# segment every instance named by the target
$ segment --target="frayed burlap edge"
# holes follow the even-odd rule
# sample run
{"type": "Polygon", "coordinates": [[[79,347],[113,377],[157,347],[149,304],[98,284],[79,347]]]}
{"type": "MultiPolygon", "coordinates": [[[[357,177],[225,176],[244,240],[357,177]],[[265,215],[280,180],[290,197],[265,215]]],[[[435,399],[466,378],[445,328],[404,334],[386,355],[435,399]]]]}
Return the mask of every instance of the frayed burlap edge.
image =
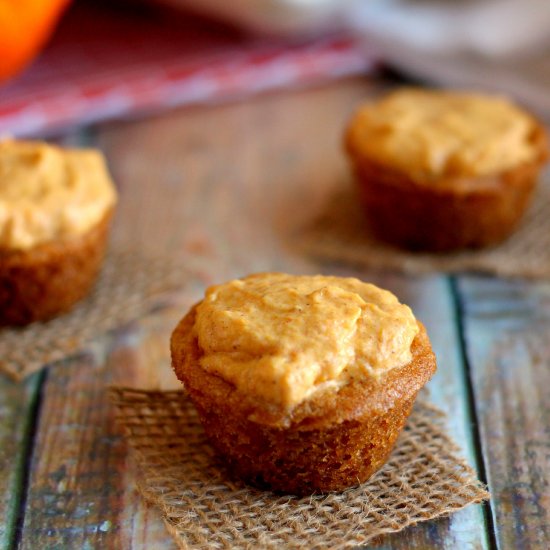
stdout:
{"type": "Polygon", "coordinates": [[[179,547],[183,549],[252,548],[272,549],[279,548],[347,548],[367,543],[375,537],[399,531],[416,523],[449,514],[470,504],[484,501],[489,495],[472,470],[459,456],[459,449],[444,433],[444,415],[439,409],[418,401],[387,464],[370,480],[362,485],[342,492],[300,498],[292,495],[280,495],[258,490],[230,480],[208,444],[193,407],[184,392],[141,391],[122,388],[111,388],[111,397],[116,409],[116,418],[131,448],[138,467],[138,487],[144,498],[160,508],[164,521],[179,547]]]}
{"type": "Polygon", "coordinates": [[[351,183],[336,193],[328,202],[324,212],[309,225],[293,236],[293,246],[316,259],[343,262],[370,268],[390,269],[412,274],[435,272],[464,272],[469,271],[509,277],[543,278],[550,276],[550,174],[546,173],[545,178],[541,181],[533,202],[519,228],[507,241],[496,247],[452,253],[425,253],[405,251],[383,243],[372,236],[368,229],[364,213],[351,183]]]}
{"type": "Polygon", "coordinates": [[[105,332],[134,320],[151,308],[154,300],[162,293],[179,288],[185,279],[183,265],[168,258],[146,256],[138,251],[126,250],[114,250],[109,252],[99,278],[92,293],[69,313],[44,323],[34,323],[26,327],[18,328],[6,328],[0,330],[0,371],[17,380],[21,380],[46,365],[64,358],[81,350],[95,337],[105,332]]]}

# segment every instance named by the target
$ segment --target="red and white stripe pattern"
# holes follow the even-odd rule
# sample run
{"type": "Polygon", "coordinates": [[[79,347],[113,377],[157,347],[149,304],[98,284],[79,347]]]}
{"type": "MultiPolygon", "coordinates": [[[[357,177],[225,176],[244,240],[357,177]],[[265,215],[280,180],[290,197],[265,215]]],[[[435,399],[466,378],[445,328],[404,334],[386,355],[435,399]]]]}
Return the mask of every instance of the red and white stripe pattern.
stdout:
{"type": "Polygon", "coordinates": [[[40,58],[22,76],[0,88],[0,135],[26,136],[51,134],[69,127],[187,104],[222,100],[276,88],[305,85],[368,71],[375,65],[375,57],[370,57],[349,37],[340,35],[288,43],[271,39],[246,36],[230,29],[188,16],[175,15],[169,19],[154,12],[115,12],[85,4],[75,8],[67,15],[51,43],[40,58]]]}

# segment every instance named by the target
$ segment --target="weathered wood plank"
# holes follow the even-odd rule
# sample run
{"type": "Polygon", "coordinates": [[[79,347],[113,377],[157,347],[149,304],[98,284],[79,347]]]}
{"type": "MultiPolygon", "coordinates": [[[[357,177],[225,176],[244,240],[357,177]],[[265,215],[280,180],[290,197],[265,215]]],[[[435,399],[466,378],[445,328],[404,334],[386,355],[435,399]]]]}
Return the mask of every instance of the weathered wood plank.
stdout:
{"type": "Polygon", "coordinates": [[[501,281],[478,277],[468,277],[460,279],[458,287],[464,310],[464,326],[472,381],[488,480],[491,492],[497,543],[500,548],[550,549],[550,284],[513,281],[501,281]]]}
{"type": "Polygon", "coordinates": [[[14,539],[16,526],[21,504],[21,500],[24,496],[23,486],[26,473],[26,457],[32,450],[33,423],[35,408],[39,399],[39,390],[43,376],[37,373],[23,384],[18,384],[3,377],[0,378],[0,549],[9,548],[14,539]]]}
{"type": "MultiPolygon", "coordinates": [[[[166,350],[159,361],[158,346],[154,331],[145,335],[146,330],[137,325],[120,332],[114,341],[108,338],[98,341],[92,351],[51,368],[45,385],[31,471],[24,522],[19,545],[21,549],[53,548],[173,548],[173,544],[154,509],[149,508],[137,497],[132,464],[128,462],[126,447],[115,426],[106,391],[107,386],[115,381],[133,382],[140,386],[169,387],[171,374],[166,350]],[[140,362],[152,355],[157,359],[158,370],[144,369],[140,362]],[[140,357],[133,354],[133,343],[141,338],[140,357]]],[[[162,348],[166,347],[163,331],[162,348]]]]}
{"type": "MultiPolygon", "coordinates": [[[[103,133],[102,138],[120,179],[141,190],[122,206],[119,237],[130,238],[130,219],[148,204],[148,214],[140,231],[146,234],[156,233],[155,246],[177,247],[187,261],[205,274],[205,280],[214,282],[258,270],[276,269],[297,272],[322,271],[324,266],[310,264],[294,256],[286,246],[291,235],[310,217],[315,215],[342,179],[347,177],[347,169],[340,148],[338,131],[360,98],[373,91],[371,86],[356,82],[316,91],[267,97],[245,105],[188,111],[184,123],[173,115],[141,123],[129,131],[117,128],[103,133]],[[164,189],[169,195],[170,203],[161,195],[164,189]],[[179,224],[183,226],[179,232],[172,229],[179,224]]],[[[446,279],[440,278],[411,282],[404,278],[380,277],[379,283],[393,288],[418,310],[430,329],[441,364],[439,376],[434,383],[434,399],[450,413],[450,432],[465,449],[468,459],[474,464],[469,414],[453,306],[446,279]]],[[[430,547],[486,547],[485,528],[481,507],[472,507],[437,524],[419,527],[387,540],[393,546],[423,548],[430,547]]],[[[359,276],[370,277],[365,273],[351,273],[359,276]]]]}
{"type": "MultiPolygon", "coordinates": [[[[112,424],[112,413],[106,401],[105,385],[114,383],[146,387],[168,387],[175,382],[168,372],[168,338],[175,321],[209,284],[259,270],[283,270],[293,272],[337,271],[334,267],[309,263],[294,254],[287,245],[297,228],[316,215],[342,178],[347,178],[347,168],[341,152],[339,130],[359,100],[373,89],[366,81],[353,80],[314,90],[265,96],[240,104],[182,110],[143,121],[103,126],[98,141],[106,152],[122,193],[114,236],[120,244],[138,244],[145,250],[163,251],[180,256],[199,277],[186,282],[186,291],[175,297],[178,307],[137,323],[111,340],[103,339],[94,353],[52,369],[46,384],[28,494],[21,548],[49,547],[168,548],[171,544],[160,524],[144,507],[132,488],[133,479],[124,445],[112,424]]],[[[461,364],[456,354],[456,333],[444,327],[454,320],[444,279],[410,281],[381,275],[380,284],[394,288],[403,299],[411,303],[434,332],[434,343],[444,358],[436,393],[453,413],[452,434],[468,450],[468,416],[462,400],[461,364]]],[[[418,527],[382,541],[384,546],[400,548],[485,547],[484,525],[478,508],[472,508],[445,520],[418,527]]],[[[374,274],[354,273],[367,279],[374,274]]]]}
{"type": "MultiPolygon", "coordinates": [[[[252,130],[266,115],[263,106],[276,110],[267,118],[278,117],[277,101],[271,96],[249,106],[238,105],[191,111],[138,123],[117,126],[105,131],[101,137],[122,193],[115,239],[123,243],[141,244],[144,249],[175,251],[203,273],[203,282],[191,284],[190,296],[197,298],[208,283],[282,263],[281,245],[270,248],[277,239],[271,227],[263,223],[263,215],[272,216],[272,194],[263,195],[261,187],[267,185],[260,157],[267,149],[258,147],[252,130]],[[241,133],[243,124],[251,130],[243,145],[235,141],[235,135],[241,133]]],[[[145,387],[164,387],[151,365],[168,362],[168,337],[177,319],[192,302],[180,296],[180,307],[159,329],[131,331],[117,338],[114,347],[52,369],[44,393],[43,407],[29,488],[21,548],[72,546],[142,548],[147,547],[145,538],[133,538],[136,533],[166,533],[160,523],[147,525],[132,512],[143,508],[141,501],[131,489],[133,478],[127,468],[125,447],[114,431],[105,394],[105,385],[112,383],[145,387]]],[[[313,92],[325,106],[341,94],[333,88],[326,91],[313,92]]],[[[298,102],[289,95],[285,103],[293,106],[293,111],[306,104],[309,94],[302,94],[298,102]]],[[[172,541],[156,539],[154,548],[170,547],[172,541]]],[[[293,121],[289,119],[283,129],[288,132],[293,121]]],[[[282,138],[275,141],[286,148],[282,138]]],[[[303,176],[299,169],[293,177],[303,176]]],[[[358,93],[353,87],[347,93],[358,93]]],[[[309,109],[312,117],[317,109],[309,109]]]]}

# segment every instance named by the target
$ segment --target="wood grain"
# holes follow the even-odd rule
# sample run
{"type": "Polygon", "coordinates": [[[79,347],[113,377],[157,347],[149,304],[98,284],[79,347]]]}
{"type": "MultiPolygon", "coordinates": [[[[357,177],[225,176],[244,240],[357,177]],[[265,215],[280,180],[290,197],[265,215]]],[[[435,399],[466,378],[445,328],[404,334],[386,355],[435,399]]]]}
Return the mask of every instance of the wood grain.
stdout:
{"type": "Polygon", "coordinates": [[[468,276],[459,282],[460,297],[464,308],[464,326],[485,464],[492,500],[496,537],[499,548],[539,549],[544,550],[550,548],[550,283],[531,284],[517,281],[499,281],[468,276]]]}
{"type": "MultiPolygon", "coordinates": [[[[156,381],[168,377],[148,369],[140,369],[140,364],[127,345],[135,340],[135,327],[120,332],[114,340],[107,338],[97,342],[90,352],[51,368],[43,390],[43,398],[35,443],[20,549],[51,548],[170,548],[174,545],[161,524],[156,510],[148,509],[137,497],[132,466],[128,461],[126,447],[115,426],[106,390],[113,381],[123,379],[146,387],[152,377],[156,381]]],[[[158,342],[151,343],[147,338],[140,343],[145,354],[151,348],[156,349],[158,342]]],[[[160,368],[169,368],[166,354],[160,368]]]]}
{"type": "MultiPolygon", "coordinates": [[[[352,80],[313,90],[266,95],[244,103],[182,110],[137,122],[109,124],[98,129],[97,143],[105,150],[121,195],[114,236],[116,242],[177,255],[184,260],[198,277],[187,281],[185,294],[174,294],[174,307],[150,317],[97,342],[95,351],[52,369],[45,384],[26,502],[21,548],[99,547],[104,548],[169,548],[173,547],[154,511],[148,512],[133,489],[134,478],[124,445],[112,423],[112,413],[105,396],[105,386],[112,383],[144,387],[173,388],[174,380],[168,368],[168,338],[173,325],[209,284],[261,270],[282,270],[297,273],[319,272],[355,275],[394,289],[401,298],[411,304],[427,324],[440,361],[440,371],[432,386],[433,396],[451,412],[450,431],[472,461],[472,437],[451,297],[445,278],[411,279],[310,263],[292,252],[291,237],[299,226],[316,216],[343,178],[349,177],[340,146],[340,130],[357,103],[377,89],[364,80],[352,80]]],[[[485,527],[480,507],[471,507],[446,519],[419,526],[380,541],[379,548],[486,548],[485,527]]]]}
{"type": "MultiPolygon", "coordinates": [[[[207,282],[216,282],[255,271],[276,269],[294,272],[335,271],[334,267],[311,264],[292,254],[289,240],[298,226],[317,214],[342,180],[347,178],[347,169],[339,144],[339,130],[360,99],[374,91],[369,84],[353,81],[345,84],[307,92],[264,97],[251,103],[187,111],[180,119],[173,114],[127,127],[111,127],[101,132],[100,141],[108,152],[118,181],[123,182],[122,195],[128,199],[121,206],[118,235],[123,241],[132,239],[136,231],[142,231],[155,246],[178,250],[188,262],[202,271],[207,282]],[[142,211],[140,218],[141,228],[130,229],[137,211],[142,211]]],[[[419,310],[428,324],[441,359],[440,376],[434,382],[434,394],[451,414],[451,433],[466,449],[473,464],[468,406],[465,402],[464,382],[453,308],[446,280],[441,278],[412,281],[399,277],[378,276],[377,282],[390,287],[419,310]]],[[[390,539],[393,546],[405,548],[456,547],[484,548],[486,544],[481,507],[472,507],[436,525],[422,526],[390,539]]],[[[344,274],[373,278],[371,273],[348,271],[344,274]]]]}

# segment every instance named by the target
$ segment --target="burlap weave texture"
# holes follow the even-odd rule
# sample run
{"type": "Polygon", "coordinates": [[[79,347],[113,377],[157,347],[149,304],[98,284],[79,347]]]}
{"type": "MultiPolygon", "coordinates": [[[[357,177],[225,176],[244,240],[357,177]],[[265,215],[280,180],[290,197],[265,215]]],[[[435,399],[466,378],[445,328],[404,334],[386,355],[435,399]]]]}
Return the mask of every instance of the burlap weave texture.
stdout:
{"type": "Polygon", "coordinates": [[[166,258],[145,256],[135,251],[110,251],[98,281],[92,293],[68,313],[45,323],[35,323],[23,328],[0,328],[0,371],[19,381],[49,363],[59,360],[83,349],[94,337],[137,318],[152,307],[153,300],[163,292],[176,289],[181,284],[183,270],[181,265],[166,258]]]}
{"type": "Polygon", "coordinates": [[[550,172],[546,172],[535,195],[533,202],[519,228],[507,241],[495,247],[478,250],[470,250],[451,253],[426,253],[406,251],[386,244],[373,237],[369,231],[361,204],[351,183],[340,190],[329,201],[323,213],[295,236],[295,242],[301,251],[318,259],[349,263],[369,268],[392,269],[412,274],[432,272],[460,272],[471,271],[509,277],[545,278],[550,276],[550,172]]]}
{"type": "Polygon", "coordinates": [[[387,465],[364,485],[341,492],[301,498],[261,491],[230,480],[208,444],[192,405],[183,392],[156,392],[113,388],[110,393],[116,408],[116,418],[126,437],[137,461],[139,475],[138,486],[145,499],[160,508],[165,523],[181,549],[212,549],[347,548],[366,543],[376,537],[401,530],[410,525],[435,518],[488,498],[488,494],[471,469],[457,454],[457,448],[444,433],[443,413],[430,405],[418,401],[387,465]]]}

